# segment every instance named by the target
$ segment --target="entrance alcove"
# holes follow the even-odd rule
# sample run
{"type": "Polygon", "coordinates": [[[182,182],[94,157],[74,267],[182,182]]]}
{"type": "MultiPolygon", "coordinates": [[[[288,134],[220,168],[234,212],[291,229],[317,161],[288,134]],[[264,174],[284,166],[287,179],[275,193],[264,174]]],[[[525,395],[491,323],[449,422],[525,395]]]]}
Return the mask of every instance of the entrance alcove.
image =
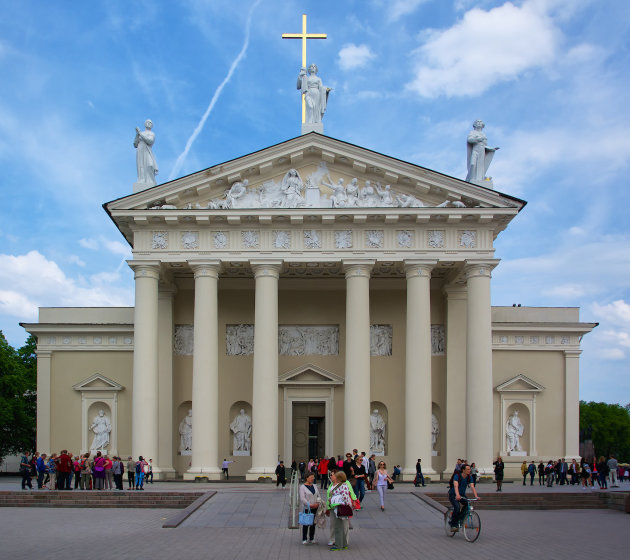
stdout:
{"type": "MultiPolygon", "coordinates": [[[[112,425],[112,413],[108,404],[103,401],[94,401],[89,406],[87,413],[88,449],[92,452],[93,443],[96,438],[96,435],[92,428],[91,428],[102,410],[110,425],[112,425]]],[[[112,447],[112,432],[109,433],[109,444],[94,450],[95,451],[101,451],[104,456],[106,454],[110,456],[114,454],[112,447]]]]}
{"type": "MultiPolygon", "coordinates": [[[[385,425],[384,432],[384,449],[381,453],[379,450],[372,449],[372,441],[370,441],[370,449],[368,455],[374,453],[379,457],[387,457],[389,450],[389,423],[387,406],[382,401],[372,401],[370,404],[370,417],[376,409],[383,420],[385,425]]],[[[370,424],[370,436],[372,429],[370,424]]]]}
{"type": "MultiPolygon", "coordinates": [[[[192,455],[180,451],[181,436],[179,431],[181,423],[188,414],[189,410],[192,410],[192,401],[188,400],[179,404],[177,408],[175,418],[176,422],[173,433],[174,435],[175,465],[175,470],[180,474],[188,470],[191,464],[192,455]]],[[[194,410],[192,423],[193,425],[193,430],[195,429],[194,410]]]]}
{"type": "Polygon", "coordinates": [[[278,383],[283,395],[283,416],[284,420],[283,431],[283,449],[280,453],[287,465],[293,460],[308,459],[309,453],[329,457],[333,455],[334,445],[342,443],[333,441],[334,409],[335,389],[343,385],[343,378],[312,364],[305,364],[279,376],[278,383]]]}

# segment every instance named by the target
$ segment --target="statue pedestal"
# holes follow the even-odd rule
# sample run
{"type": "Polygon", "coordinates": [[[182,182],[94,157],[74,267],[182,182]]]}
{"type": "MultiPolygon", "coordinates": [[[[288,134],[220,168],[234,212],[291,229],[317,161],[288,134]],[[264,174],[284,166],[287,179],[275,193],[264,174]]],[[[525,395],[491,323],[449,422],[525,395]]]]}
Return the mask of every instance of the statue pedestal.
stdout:
{"type": "Polygon", "coordinates": [[[507,453],[508,456],[523,457],[527,456],[528,455],[527,451],[511,451],[507,453]]]}
{"type": "Polygon", "coordinates": [[[154,184],[141,182],[135,182],[133,185],[133,192],[134,194],[138,192],[140,192],[155,186],[154,184]]]}
{"type": "Polygon", "coordinates": [[[234,450],[233,452],[233,456],[250,456],[252,452],[248,451],[238,450],[234,450]]]}
{"type": "Polygon", "coordinates": [[[306,206],[311,207],[320,207],[320,191],[318,186],[307,186],[305,195],[306,206]]]}
{"type": "Polygon", "coordinates": [[[180,454],[182,456],[192,456],[192,451],[190,450],[183,450],[185,451],[181,451],[180,454]]]}
{"type": "Polygon", "coordinates": [[[432,450],[432,456],[438,456],[438,452],[436,450],[432,450]]]}
{"type": "Polygon", "coordinates": [[[301,135],[307,134],[311,132],[315,132],[320,134],[324,134],[323,123],[303,123],[301,126],[301,135]]]}

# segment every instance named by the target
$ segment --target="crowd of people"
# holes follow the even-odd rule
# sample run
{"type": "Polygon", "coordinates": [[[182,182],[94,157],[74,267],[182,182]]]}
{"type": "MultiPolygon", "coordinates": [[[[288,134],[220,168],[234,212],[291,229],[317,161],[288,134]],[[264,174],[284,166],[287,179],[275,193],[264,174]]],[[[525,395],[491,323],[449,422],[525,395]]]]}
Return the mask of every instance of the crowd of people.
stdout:
{"type": "MultiPolygon", "coordinates": [[[[392,489],[394,480],[388,472],[384,461],[376,462],[376,457],[354,449],[352,453],[347,452],[344,461],[341,456],[326,458],[312,458],[307,462],[292,462],[291,468],[299,473],[301,484],[299,491],[302,531],[302,541],[304,545],[313,544],[316,528],[324,529],[328,519],[330,523],[330,532],[328,544],[331,550],[342,550],[348,548],[348,534],[350,518],[361,509],[366,492],[378,491],[381,511],[385,511],[385,499],[387,488],[392,489]]],[[[286,486],[286,469],[282,460],[276,469],[277,485],[286,486]]]]}
{"type": "Polygon", "coordinates": [[[119,456],[109,456],[99,451],[92,457],[90,453],[80,454],[74,454],[63,449],[59,454],[53,453],[49,456],[45,453],[32,453],[25,451],[20,460],[21,486],[23,490],[27,488],[33,489],[32,481],[35,477],[38,490],[124,490],[123,476],[127,473],[127,490],[144,490],[144,482],[153,483],[153,470],[152,459],[146,460],[141,456],[135,461],[130,455],[126,463],[119,456]]]}

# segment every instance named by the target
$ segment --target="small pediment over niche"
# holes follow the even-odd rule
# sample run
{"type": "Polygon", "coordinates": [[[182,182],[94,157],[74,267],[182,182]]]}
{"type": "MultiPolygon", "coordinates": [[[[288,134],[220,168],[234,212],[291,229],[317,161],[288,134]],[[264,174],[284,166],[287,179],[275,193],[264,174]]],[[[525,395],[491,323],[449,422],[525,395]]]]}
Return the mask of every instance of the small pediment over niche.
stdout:
{"type": "Polygon", "coordinates": [[[546,389],[545,387],[522,374],[520,374],[499,385],[494,389],[498,392],[540,392],[546,389]]]}
{"type": "Polygon", "coordinates": [[[124,390],[123,386],[99,373],[97,373],[74,385],[73,390],[80,391],[119,391],[124,390]]]}
{"type": "Polygon", "coordinates": [[[306,364],[283,374],[279,376],[278,384],[281,386],[300,385],[341,385],[345,382],[343,378],[319,367],[312,364],[306,364]]]}

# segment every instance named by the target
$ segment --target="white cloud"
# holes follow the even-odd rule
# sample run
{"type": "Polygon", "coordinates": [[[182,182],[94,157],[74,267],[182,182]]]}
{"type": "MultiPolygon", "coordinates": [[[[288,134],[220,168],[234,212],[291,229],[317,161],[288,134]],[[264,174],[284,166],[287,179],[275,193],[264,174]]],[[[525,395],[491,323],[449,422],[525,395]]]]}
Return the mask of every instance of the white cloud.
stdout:
{"type": "Polygon", "coordinates": [[[72,278],[67,276],[55,262],[48,259],[36,250],[23,255],[0,254],[0,314],[15,317],[21,320],[34,320],[37,316],[37,307],[42,306],[125,306],[132,304],[132,291],[130,287],[121,282],[120,274],[103,272],[87,277],[72,278]]]}
{"type": "Polygon", "coordinates": [[[91,238],[83,238],[79,240],[79,245],[87,249],[94,250],[98,250],[99,246],[98,240],[91,238]]]}
{"type": "Polygon", "coordinates": [[[388,21],[393,22],[404,16],[414,12],[419,6],[428,0],[391,0],[385,3],[388,11],[388,21]]]}
{"type": "Polygon", "coordinates": [[[592,311],[597,318],[605,318],[613,324],[619,326],[628,328],[629,333],[630,331],[630,305],[623,300],[617,300],[605,305],[594,303],[592,307],[592,311]]]}
{"type": "Polygon", "coordinates": [[[79,240],[79,245],[84,248],[91,250],[98,250],[102,248],[116,255],[120,255],[124,258],[132,258],[131,248],[128,244],[115,240],[110,240],[100,235],[99,238],[83,238],[79,240]]]}
{"type": "Polygon", "coordinates": [[[344,70],[348,70],[363,67],[369,63],[375,56],[370,49],[368,45],[364,44],[360,45],[350,43],[343,46],[339,52],[338,57],[338,65],[344,70]]]}
{"type": "Polygon", "coordinates": [[[545,4],[534,0],[528,0],[519,7],[509,2],[487,11],[477,8],[472,9],[465,13],[462,19],[449,29],[427,31],[425,43],[413,53],[417,58],[415,79],[406,86],[424,97],[478,95],[497,83],[514,79],[527,70],[543,66],[553,61],[561,33],[547,13],[545,4]]]}
{"type": "Polygon", "coordinates": [[[85,267],[87,265],[86,264],[79,256],[75,255],[69,255],[67,258],[68,261],[77,265],[81,267],[85,267]]]}

